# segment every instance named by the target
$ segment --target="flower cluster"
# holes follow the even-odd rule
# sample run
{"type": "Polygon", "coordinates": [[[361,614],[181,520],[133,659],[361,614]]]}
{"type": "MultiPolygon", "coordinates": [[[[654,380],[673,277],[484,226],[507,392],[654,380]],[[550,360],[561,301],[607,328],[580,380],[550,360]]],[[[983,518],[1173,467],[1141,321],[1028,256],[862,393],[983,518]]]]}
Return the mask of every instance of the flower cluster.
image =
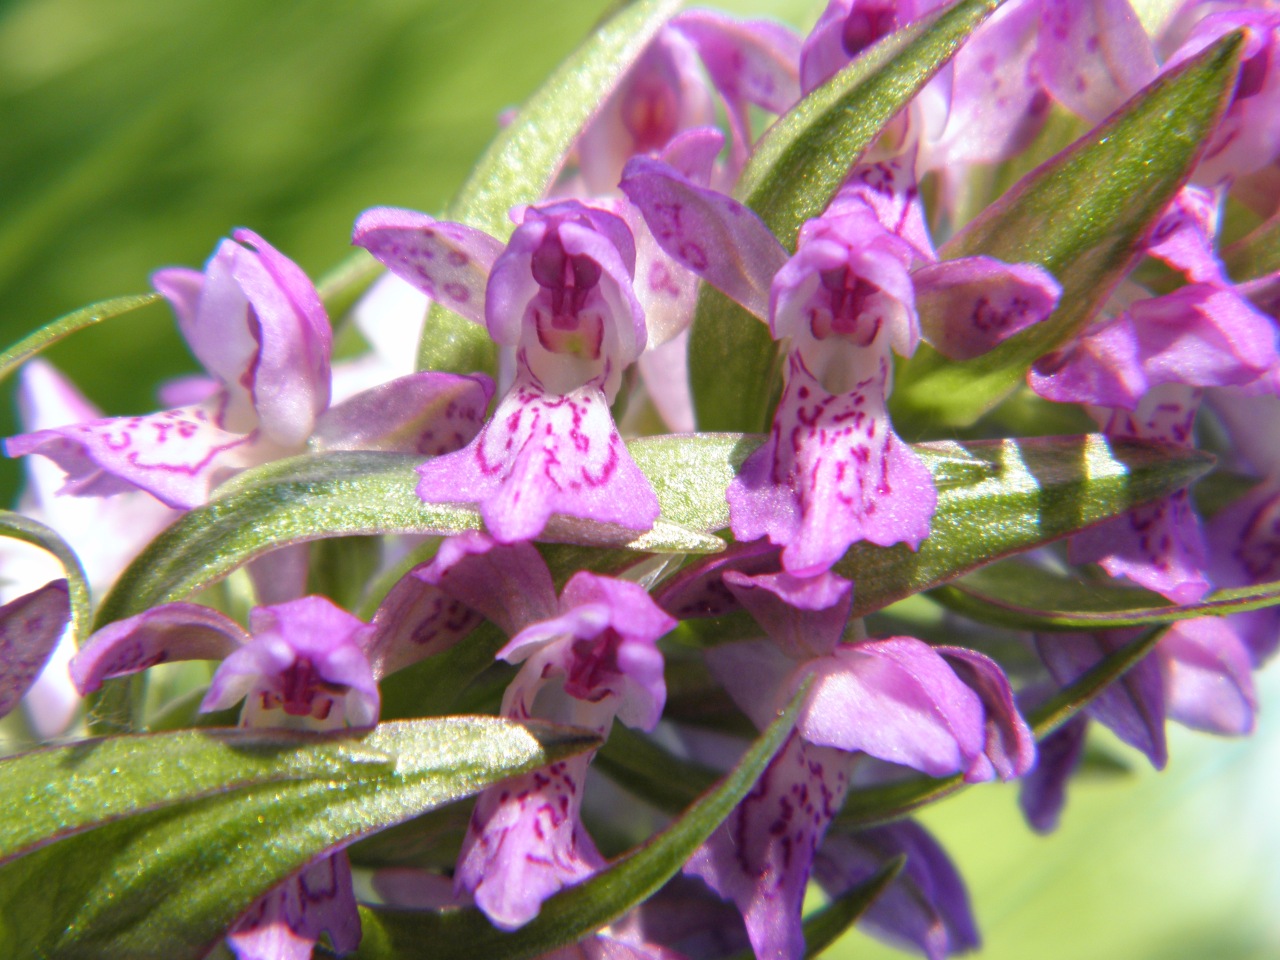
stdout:
{"type": "Polygon", "coordinates": [[[541,197],[514,197],[505,231],[383,206],[359,215],[352,240],[388,270],[351,313],[371,343],[443,337],[450,314],[482,329],[489,369],[412,369],[402,347],[335,362],[327,306],[300,267],[248,229],[220,243],[203,270],[163,269],[151,278],[205,374],[163,386],[161,413],[104,419],[46,362],[28,364],[21,385],[25,432],[6,441],[7,454],[29,458],[24,514],[62,533],[84,566],[61,580],[5,551],[0,566],[18,587],[0,613],[0,712],[24,702],[33,732],[46,738],[74,728],[80,698],[166,662],[218,660],[196,712],[215,716],[241,702],[241,728],[353,737],[390,715],[433,718],[460,703],[526,727],[570,726],[590,747],[495,783],[475,781],[466,825],[423,827],[424,842],[393,863],[367,852],[358,828],[258,894],[224,934],[240,960],[304,960],[319,942],[341,955],[362,940],[356,888],[378,913],[479,911],[501,932],[538,924],[561,892],[612,871],[650,803],[735,767],[749,741],[791,707],[795,723],[733,811],[710,824],[684,865],[601,921],[552,936],[567,956],[718,958],[748,947],[763,960],[799,960],[806,952],[802,904],[811,881],[835,898],[877,887],[863,925],[934,960],[979,944],[963,882],[940,845],[906,814],[962,784],[1018,779],[1029,825],[1052,830],[1093,721],[1163,766],[1166,719],[1222,735],[1250,733],[1257,707],[1252,674],[1280,644],[1274,581],[1280,579],[1280,256],[1280,8],[1273,3],[1188,0],[1141,20],[1128,1],[1010,0],[989,16],[927,0],[832,0],[810,33],[693,10],[654,24],[573,134],[541,197]],[[1134,187],[1134,212],[1060,200],[1120,136],[1137,152],[1178,156],[1134,187]],[[73,654],[73,586],[86,578],[107,611],[73,654]],[[756,398],[769,406],[765,434],[693,432],[735,406],[747,432],[756,398]],[[347,534],[383,534],[363,572],[328,548],[347,534]],[[1021,658],[985,643],[983,621],[1020,628],[1021,658]],[[1206,468],[1202,447],[1220,456],[1219,486],[1197,499],[1186,484],[1206,468]],[[673,784],[628,764],[626,743],[641,743],[673,784]],[[1059,610],[1025,586],[1048,583],[1085,601],[1059,610]],[[915,619],[892,602],[927,592],[938,616],[915,619]],[[1044,441],[1025,412],[1089,436],[1044,441]],[[197,538],[244,523],[254,529],[212,543],[206,575],[197,538]],[[1005,592],[963,576],[994,561],[1005,592]],[[724,383],[716,357],[757,376],[724,383]],[[937,39],[970,15],[963,46],[937,39]],[[883,121],[861,130],[857,98],[883,121]]]}

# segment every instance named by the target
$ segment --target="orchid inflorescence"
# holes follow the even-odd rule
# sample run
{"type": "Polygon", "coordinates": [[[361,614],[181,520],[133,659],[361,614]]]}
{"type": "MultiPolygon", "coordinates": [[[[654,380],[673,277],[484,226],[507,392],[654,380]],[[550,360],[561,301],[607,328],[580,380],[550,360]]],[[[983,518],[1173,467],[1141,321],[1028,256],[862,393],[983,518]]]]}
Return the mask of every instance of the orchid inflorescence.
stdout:
{"type": "Polygon", "coordinates": [[[1253,673],[1280,644],[1280,352],[1280,4],[1192,0],[1137,14],[1127,0],[832,0],[810,32],[640,0],[617,12],[505,127],[445,218],[380,206],[358,216],[352,242],[369,253],[322,285],[249,229],[221,242],[203,270],[165,268],[151,278],[204,372],[161,387],[161,413],[104,418],[36,352],[72,329],[147,301],[128,297],[64,319],[3,355],[4,374],[20,365],[23,432],[5,445],[28,464],[28,490],[3,532],[45,548],[62,573],[4,547],[0,704],[38,738],[99,736],[2,760],[16,826],[0,836],[0,899],[14,915],[72,861],[104,879],[45,898],[17,948],[32,956],[203,957],[221,941],[241,960],[301,960],[312,955],[721,958],[799,959],[832,937],[825,917],[801,915],[811,882],[870,931],[935,960],[979,945],[965,886],[941,846],[909,814],[968,783],[1016,779],[1029,826],[1053,830],[1093,722],[1164,766],[1166,719],[1220,735],[1248,735],[1257,709],[1253,673]],[[331,320],[355,326],[373,347],[359,358],[334,359],[331,320]],[[212,660],[212,673],[185,672],[166,703],[152,667],[212,660]]]}

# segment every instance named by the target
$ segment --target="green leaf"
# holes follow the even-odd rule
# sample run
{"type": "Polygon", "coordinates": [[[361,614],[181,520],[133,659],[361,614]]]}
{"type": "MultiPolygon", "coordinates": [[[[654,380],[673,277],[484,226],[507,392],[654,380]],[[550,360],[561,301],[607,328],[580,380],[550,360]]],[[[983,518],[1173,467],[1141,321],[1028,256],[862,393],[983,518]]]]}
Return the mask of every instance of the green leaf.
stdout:
{"type": "Polygon", "coordinates": [[[60,317],[29,335],[0,354],[0,383],[12,374],[17,368],[55,343],[82,329],[146,306],[161,299],[159,293],[128,295],[97,302],[60,317]]]}
{"type": "Polygon", "coordinates": [[[975,572],[933,592],[933,596],[948,607],[981,622],[1041,632],[1060,631],[1090,632],[1173,622],[1205,616],[1220,616],[1280,605],[1280,581],[1215,592],[1199,602],[1182,605],[1170,604],[1157,593],[1108,581],[1089,580],[1010,559],[975,572]]]}
{"type": "MultiPolygon", "coordinates": [[[[547,80],[496,137],[448,208],[446,218],[474,226],[503,241],[514,230],[507,211],[519,204],[530,204],[543,200],[582,128],[679,5],[678,0],[638,0],[625,6],[599,27],[547,80]]],[[[432,303],[419,349],[419,369],[465,372],[480,371],[492,373],[496,366],[496,349],[485,328],[432,303]]]]}
{"type": "Polygon", "coordinates": [[[367,775],[371,764],[378,774],[394,768],[394,757],[350,738],[318,740],[314,734],[234,729],[133,735],[105,738],[37,750],[0,761],[0,803],[7,812],[0,824],[0,861],[6,861],[39,846],[122,817],[226,791],[280,781],[314,779],[339,780],[367,775]]]}
{"type": "MultiPolygon", "coordinates": [[[[365,452],[334,452],[277,461],[241,474],[222,487],[209,504],[190,511],[159,535],[123,574],[99,610],[99,626],[136,614],[157,604],[179,600],[216,581],[244,563],[279,546],[331,537],[393,533],[450,535],[482,528],[478,512],[470,507],[424,504],[416,495],[418,455],[365,452]]],[[[747,452],[740,437],[663,437],[635,441],[630,447],[641,468],[647,470],[664,513],[652,530],[644,534],[573,518],[554,516],[543,534],[548,539],[657,552],[699,553],[723,550],[723,542],[708,533],[728,522],[723,489],[747,452]]]]}
{"type": "Polygon", "coordinates": [[[1148,230],[1190,174],[1235,82],[1241,38],[1233,34],[1155,80],[1117,114],[1025,178],[940,249],[944,258],[984,255],[1012,263],[1035,262],[1049,270],[1063,286],[1060,306],[1051,317],[1013,337],[985,355],[963,362],[949,361],[925,345],[900,368],[890,406],[895,422],[937,425],[969,425],[1021,383],[1033,362],[1073,338],[1096,313],[1124,277],[1148,230]]]}
{"type": "Polygon", "coordinates": [[[242,789],[141,814],[44,847],[0,869],[0,954],[6,956],[146,960],[177,960],[203,957],[231,923],[262,894],[316,858],[352,840],[479,791],[500,780],[596,746],[599,739],[583,731],[540,724],[522,725],[496,718],[462,718],[385,724],[353,743],[359,748],[395,757],[392,767],[370,764],[352,767],[358,776],[282,782],[242,789]]]}
{"type": "MultiPolygon", "coordinates": [[[[1083,709],[1109,685],[1117,680],[1151,650],[1164,631],[1157,627],[1110,654],[1078,679],[1026,716],[1036,739],[1042,740],[1083,709]]],[[[919,777],[893,784],[850,791],[837,821],[845,829],[861,829],[897,820],[964,787],[963,774],[943,778],[919,777]]]]}
{"type": "MultiPolygon", "coordinates": [[[[819,955],[847,932],[897,877],[905,865],[907,858],[904,853],[889,861],[868,879],[805,918],[803,925],[805,948],[804,957],[808,960],[819,955]]],[[[754,960],[755,955],[750,949],[730,956],[729,960],[754,960]]]]}
{"type": "Polygon", "coordinates": [[[667,829],[594,876],[546,900],[537,918],[516,931],[504,932],[493,927],[476,907],[437,913],[371,909],[361,909],[364,937],[356,957],[368,960],[421,957],[436,960],[523,960],[578,940],[614,920],[659,889],[678,870],[751,789],[792,730],[807,684],[793,699],[785,711],[762,733],[733,770],[667,829]]]}
{"type": "Polygon", "coordinates": [[[866,543],[855,544],[834,569],[855,582],[853,616],[864,616],[893,602],[938,585],[992,561],[1049,542],[1185,486],[1212,466],[1213,457],[1192,449],[1165,444],[1110,440],[1099,433],[1078,437],[1051,437],[1014,440],[933,443],[913,445],[933,474],[938,491],[938,505],[929,536],[915,553],[903,544],[885,548],[866,543]]]}
{"type": "MultiPolygon", "coordinates": [[[[794,250],[800,225],[824,210],[852,167],[884,127],[957,51],[971,32],[998,6],[997,0],[962,0],[935,18],[903,28],[876,44],[824,85],[808,95],[771,127],[757,146],[733,193],[761,217],[786,248],[794,250]]],[[[780,369],[778,347],[763,324],[707,283],[702,285],[693,324],[689,352],[690,375],[699,429],[762,431],[768,426],[779,382],[780,369]]]]}
{"type": "Polygon", "coordinates": [[[86,575],[76,554],[56,531],[21,514],[0,509],[0,536],[16,539],[41,547],[53,555],[63,566],[68,581],[71,606],[72,636],[77,642],[87,636],[91,618],[91,604],[86,575]]]}

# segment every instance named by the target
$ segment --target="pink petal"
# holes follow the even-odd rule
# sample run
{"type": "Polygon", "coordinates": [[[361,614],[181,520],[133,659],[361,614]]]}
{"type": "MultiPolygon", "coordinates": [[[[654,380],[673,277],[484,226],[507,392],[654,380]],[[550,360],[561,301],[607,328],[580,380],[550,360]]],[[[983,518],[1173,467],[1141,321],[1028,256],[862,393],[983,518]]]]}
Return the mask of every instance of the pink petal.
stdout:
{"type": "Polygon", "coordinates": [[[544,900],[566,886],[584,879],[605,864],[580,821],[581,796],[589,758],[581,755],[514,778],[485,791],[478,800],[455,872],[456,888],[470,892],[478,905],[496,926],[509,930],[521,926],[537,915],[544,900]]]}
{"type": "Polygon", "coordinates": [[[848,621],[852,597],[852,583],[829,572],[808,578],[799,578],[785,572],[758,575],[753,578],[730,570],[724,577],[724,582],[735,597],[787,655],[799,661],[829,654],[840,641],[848,621]]]}
{"type": "Polygon", "coordinates": [[[71,662],[70,670],[72,678],[82,695],[96,691],[106,679],[134,674],[160,663],[184,660],[222,660],[250,638],[241,627],[224,615],[208,607],[187,603],[173,603],[159,606],[133,617],[110,624],[92,635],[71,662]]]}
{"type": "Polygon", "coordinates": [[[10,457],[38,453],[55,461],[67,474],[67,481],[59,493],[81,496],[106,496],[136,488],[145,490],[167,505],[179,509],[190,509],[207,502],[214,487],[238,471],[270,457],[271,448],[254,434],[236,434],[223,430],[220,407],[204,406],[171,410],[143,416],[96,420],[18,436],[5,441],[10,457]]]}
{"type": "Polygon", "coordinates": [[[775,274],[786,260],[786,252],[759,217],[730,197],[696,185],[665,164],[647,157],[636,157],[627,163],[620,188],[641,211],[658,244],[676,261],[712,284],[762,320],[768,318],[769,287],[775,274]]]}
{"type": "Polygon", "coordinates": [[[352,242],[367,249],[383,264],[435,300],[467,319],[483,324],[485,320],[485,289],[493,263],[502,251],[502,243],[483,232],[463,224],[438,221],[425,214],[402,209],[382,207],[365,211],[356,221],[352,242]]]}
{"type": "Polygon", "coordinates": [[[911,156],[900,156],[879,161],[858,164],[851,171],[845,183],[836,194],[824,218],[836,216],[860,204],[871,211],[884,229],[906,241],[920,260],[931,262],[937,259],[926,221],[924,209],[911,156]]]}
{"type": "Polygon", "coordinates": [[[685,873],[701,877],[715,891],[736,904],[743,916],[755,955],[762,960],[799,960],[805,952],[800,913],[814,855],[828,825],[843,803],[853,758],[847,753],[807,744],[794,732],[749,794],[685,865],[685,873]]]}
{"type": "Polygon", "coordinates": [[[1219,228],[1219,197],[1213,192],[1200,187],[1183,186],[1153,229],[1146,242],[1147,253],[1186,275],[1191,282],[1225,285],[1229,283],[1214,249],[1219,228]]]}
{"type": "Polygon", "coordinates": [[[435,456],[461,449],[474,438],[481,426],[493,391],[492,380],[480,374],[468,376],[430,371],[422,371],[384,383],[358,394],[326,411],[318,422],[312,442],[319,450],[375,450],[423,454],[435,456]]]}
{"type": "Polygon", "coordinates": [[[412,575],[423,582],[437,586],[446,594],[495,623],[509,636],[513,636],[532,623],[556,617],[559,607],[551,574],[538,551],[529,543],[498,544],[481,532],[469,532],[444,539],[433,561],[415,568],[412,575]]]}
{"type": "Polygon", "coordinates": [[[1043,86],[1035,58],[1037,29],[1042,15],[1040,2],[1027,2],[1002,6],[970,37],[952,60],[952,81],[944,125],[936,140],[923,144],[923,168],[940,172],[1011,159],[1024,151],[1042,128],[1053,104],[1043,86]]]}
{"type": "Polygon", "coordinates": [[[334,728],[345,720],[350,726],[367,726],[376,722],[380,704],[379,689],[366,653],[376,630],[322,596],[309,596],[284,603],[254,608],[249,615],[252,639],[226,657],[215,674],[200,708],[203,712],[225,709],[247,696],[244,724],[252,726],[280,725],[263,721],[263,715],[279,709],[293,717],[310,717],[334,728]]]}
{"type": "Polygon", "coordinates": [[[315,946],[323,933],[327,933],[335,950],[342,955],[354,951],[360,942],[361,930],[348,858],[344,851],[324,858],[283,883],[256,902],[228,934],[227,943],[240,960],[310,960],[315,946]]]}
{"type": "Polygon", "coordinates": [[[614,191],[625,162],[634,155],[660,152],[682,131],[715,125],[715,105],[699,67],[697,51],[686,35],[670,27],[664,28],[617,85],[578,140],[579,162],[590,194],[606,194],[614,191]]]}
{"type": "Polygon", "coordinates": [[[1156,77],[1157,66],[1151,42],[1128,0],[1047,0],[1039,30],[1036,64],[1045,84],[1057,100],[1093,124],[1103,119],[1156,77]]]}
{"type": "MultiPolygon", "coordinates": [[[[1167,761],[1163,681],[1156,658],[1147,657],[1131,668],[1121,679],[1107,687],[1085,708],[1089,716],[1105,725],[1124,741],[1144,753],[1156,769],[1162,769],[1167,761]]],[[[1057,683],[1063,687],[1075,681],[1109,654],[1136,637],[1139,631],[1130,630],[1095,634],[1057,634],[1036,636],[1036,648],[1057,683]]]]}
{"type": "Polygon", "coordinates": [[[965,360],[984,354],[1009,337],[1047,318],[1057,305],[1062,289],[1051,275],[1041,267],[1030,264],[1008,264],[985,257],[966,257],[927,265],[912,274],[921,326],[925,337],[935,349],[950,359],[965,360]]]}
{"type": "Polygon", "coordinates": [[[431,460],[419,467],[418,495],[428,503],[477,503],[488,530],[501,544],[537,538],[553,512],[637,530],[649,530],[660,513],[655,493],[628,453],[613,424],[606,399],[597,387],[584,386],[566,395],[547,394],[529,380],[518,380],[475,440],[464,450],[431,460]]]}
{"type": "Polygon", "coordinates": [[[260,345],[253,362],[250,381],[254,406],[263,432],[276,442],[286,446],[300,446],[312,432],[317,416],[329,405],[331,334],[328,318],[314,285],[298,266],[250,230],[237,229],[232,236],[250,248],[246,254],[237,257],[232,270],[252,309],[251,332],[260,345]]]}
{"type": "Polygon", "coordinates": [[[977,693],[983,704],[986,732],[985,752],[1000,779],[1009,780],[1024,774],[1035,764],[1036,748],[1034,736],[1016,706],[1010,683],[1003,669],[991,658],[967,648],[941,646],[935,648],[961,680],[977,693]]]}
{"type": "Polygon", "coordinates": [[[415,575],[416,569],[399,580],[379,606],[372,620],[375,632],[369,644],[367,654],[373,674],[380,678],[452,647],[482,621],[480,615],[466,605],[415,575]]]}
{"type": "Polygon", "coordinates": [[[1194,729],[1222,735],[1248,735],[1254,730],[1257,705],[1250,652],[1227,619],[1201,618],[1178,622],[1160,640],[1156,649],[1164,680],[1168,716],[1194,729]]]}
{"type": "Polygon", "coordinates": [[[51,655],[70,619],[71,613],[68,584],[65,579],[60,579],[0,606],[0,717],[7,715],[18,703],[33,684],[51,655]]]}
{"type": "Polygon", "coordinates": [[[917,455],[893,433],[883,403],[889,372],[888,357],[882,358],[878,376],[846,394],[829,394],[793,353],[789,377],[768,441],[750,456],[728,490],[732,529],[739,540],[752,540],[766,535],[774,544],[785,545],[782,564],[789,573],[806,577],[829,569],[853,543],[865,540],[884,546],[904,541],[914,548],[926,537],[937,500],[931,475],[917,455]]]}
{"type": "Polygon", "coordinates": [[[813,674],[815,681],[797,727],[808,742],[852,751],[859,750],[886,761],[910,766],[934,777],[964,772],[970,780],[990,779],[994,772],[984,753],[986,730],[981,700],[929,645],[909,637],[839,646],[831,655],[813,662],[804,672],[813,674]]]}

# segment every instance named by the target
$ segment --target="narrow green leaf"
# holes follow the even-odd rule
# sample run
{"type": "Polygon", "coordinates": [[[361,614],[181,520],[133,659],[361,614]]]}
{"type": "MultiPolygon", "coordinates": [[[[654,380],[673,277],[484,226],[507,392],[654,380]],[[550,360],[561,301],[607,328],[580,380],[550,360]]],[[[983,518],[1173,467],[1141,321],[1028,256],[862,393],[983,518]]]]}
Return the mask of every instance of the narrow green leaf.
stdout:
{"type": "MultiPolygon", "coordinates": [[[[907,857],[904,853],[892,859],[868,879],[805,918],[803,925],[805,948],[804,957],[808,960],[819,955],[847,932],[897,877],[905,865],[907,857]]],[[[754,960],[755,955],[750,949],[730,956],[729,960],[754,960]]]]}
{"type": "MultiPolygon", "coordinates": [[[[970,33],[999,5],[997,0],[962,0],[935,18],[903,28],[876,44],[824,85],[807,96],[771,127],[757,146],[735,189],[735,196],[760,215],[786,248],[794,250],[800,225],[824,210],[852,167],[885,126],[961,46],[970,33]]],[[[693,324],[689,352],[690,373],[699,430],[766,430],[779,384],[778,348],[764,325],[707,283],[702,285],[693,324]]]]}
{"type": "Polygon", "coordinates": [[[69,586],[72,634],[77,642],[87,636],[91,618],[91,604],[86,575],[77,555],[56,531],[21,514],[0,509],[0,536],[23,541],[42,548],[52,554],[63,566],[69,586]]]}
{"type": "Polygon", "coordinates": [[[0,861],[6,861],[38,846],[122,817],[205,796],[278,781],[313,779],[338,780],[367,775],[371,764],[381,774],[394,766],[394,757],[348,737],[321,739],[310,733],[235,729],[132,735],[91,740],[22,754],[0,761],[0,807],[7,811],[0,823],[0,861]]]}
{"type": "Polygon", "coordinates": [[[1173,622],[1205,616],[1220,616],[1280,605],[1280,581],[1215,592],[1199,602],[1183,605],[1170,604],[1159,595],[1136,587],[1084,579],[1011,559],[980,570],[935,591],[932,596],[948,607],[981,622],[1041,632],[1060,631],[1090,632],[1173,622]]]}
{"type": "Polygon", "coordinates": [[[443,912],[414,912],[377,909],[361,910],[364,938],[356,956],[365,960],[402,960],[419,957],[435,960],[523,960],[576,941],[616,919],[657,890],[672,877],[753,786],[791,732],[806,686],[794,697],[785,711],[764,731],[733,770],[671,826],[600,873],[548,899],[535,919],[517,931],[503,932],[491,926],[483,913],[474,908],[443,912]]]}
{"type": "Polygon", "coordinates": [[[135,310],[159,300],[161,295],[153,293],[128,295],[97,302],[65,315],[40,328],[0,354],[0,383],[26,361],[37,355],[55,343],[82,329],[135,310]]]}
{"type": "MultiPolygon", "coordinates": [[[[99,610],[99,625],[127,617],[157,604],[179,600],[214,582],[254,557],[284,545],[332,537],[394,533],[450,535],[482,528],[479,512],[466,506],[424,504],[414,493],[421,456],[370,452],[337,452],[284,459],[243,473],[219,489],[212,503],[189,512],[156,538],[122,576],[99,610]]],[[[573,518],[553,517],[544,534],[547,539],[656,552],[702,553],[723,550],[723,542],[709,533],[728,522],[723,489],[746,453],[741,438],[670,437],[635,441],[631,448],[642,469],[647,469],[664,514],[652,530],[644,534],[573,518]]]]}
{"type": "Polygon", "coordinates": [[[366,766],[358,778],[287,781],[243,789],[134,816],[44,847],[0,869],[0,954],[10,957],[92,958],[96,960],[178,960],[203,957],[231,923],[263,893],[321,855],[365,835],[476,792],[497,781],[596,746],[599,740],[583,731],[540,724],[522,725],[491,717],[462,718],[385,724],[355,742],[362,748],[395,757],[393,767],[366,766]]]}
{"type": "Polygon", "coordinates": [[[1060,307],[1049,319],[1013,337],[985,355],[963,362],[949,361],[925,345],[899,371],[891,404],[894,419],[938,426],[970,424],[1022,382],[1032,362],[1073,338],[1099,309],[1126,274],[1144,236],[1190,174],[1235,82],[1241,38],[1233,34],[1153,82],[1118,113],[1067,150],[1032,172],[940,250],[948,258],[981,254],[1006,261],[1040,263],[1058,279],[1063,289],[1060,307]]]}
{"type": "Polygon", "coordinates": [[[834,569],[855,581],[854,616],[862,616],[1010,554],[1025,551],[1121,513],[1135,505],[1166,495],[1184,486],[1209,469],[1213,461],[1206,453],[1170,445],[1111,440],[1095,433],[1081,437],[915,444],[934,476],[940,498],[929,536],[915,553],[903,544],[885,548],[865,543],[855,544],[834,569]]]}
{"type": "MultiPolygon", "coordinates": [[[[1037,739],[1042,740],[1083,709],[1109,685],[1117,680],[1151,650],[1164,631],[1158,628],[1146,633],[1109,655],[1073,683],[1027,715],[1028,722],[1037,739]]],[[[844,829],[860,829],[894,821],[966,786],[962,774],[944,778],[919,777],[889,785],[850,791],[837,821],[844,829]]]]}
{"type": "MultiPolygon", "coordinates": [[[[535,203],[545,197],[580,131],[629,68],[678,7],[679,0],[634,0],[608,19],[561,65],[500,132],[448,208],[446,218],[467,223],[505,241],[514,229],[507,212],[516,205],[535,203]]],[[[485,329],[433,302],[419,349],[419,369],[494,372],[497,351],[485,329]]]]}

